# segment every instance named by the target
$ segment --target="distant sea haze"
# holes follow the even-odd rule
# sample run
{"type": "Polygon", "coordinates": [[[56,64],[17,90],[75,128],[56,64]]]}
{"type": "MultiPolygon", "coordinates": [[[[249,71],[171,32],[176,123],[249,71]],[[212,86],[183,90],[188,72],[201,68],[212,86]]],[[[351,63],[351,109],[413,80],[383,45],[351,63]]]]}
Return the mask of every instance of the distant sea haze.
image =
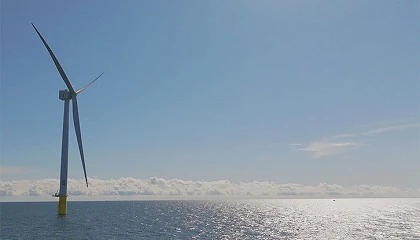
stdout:
{"type": "Polygon", "coordinates": [[[335,199],[296,199],[201,201],[131,201],[69,202],[67,216],[59,218],[56,214],[56,202],[38,202],[0,203],[0,239],[137,239],[247,239],[251,240],[292,239],[404,239],[411,240],[420,239],[420,199],[392,198],[394,199],[335,199]]]}
{"type": "MultiPolygon", "coordinates": [[[[154,177],[147,179],[137,179],[128,177],[113,180],[89,179],[89,188],[87,188],[83,179],[69,179],[69,189],[68,193],[71,198],[76,199],[82,197],[87,200],[114,199],[132,197],[160,199],[197,199],[218,197],[249,198],[357,198],[388,197],[420,197],[420,189],[400,188],[385,186],[363,185],[345,186],[334,184],[321,183],[316,185],[307,185],[290,183],[284,184],[268,181],[234,182],[226,180],[210,181],[194,181],[175,179],[165,179],[154,177]]],[[[50,198],[58,190],[59,182],[57,179],[45,179],[41,180],[30,180],[0,181],[0,195],[2,201],[27,200],[35,201],[46,197],[50,200],[55,200],[50,198]]]]}

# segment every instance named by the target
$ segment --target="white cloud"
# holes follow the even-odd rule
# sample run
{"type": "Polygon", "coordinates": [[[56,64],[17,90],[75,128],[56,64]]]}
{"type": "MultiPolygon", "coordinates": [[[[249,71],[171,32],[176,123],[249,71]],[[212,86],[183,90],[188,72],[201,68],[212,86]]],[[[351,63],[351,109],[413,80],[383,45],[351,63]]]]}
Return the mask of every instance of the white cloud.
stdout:
{"type": "Polygon", "coordinates": [[[394,125],[389,125],[379,124],[374,128],[370,125],[371,129],[363,132],[355,133],[349,133],[341,134],[326,138],[315,140],[310,143],[305,145],[301,144],[290,144],[290,146],[294,147],[296,151],[302,151],[309,152],[311,157],[315,158],[319,158],[343,153],[349,150],[353,150],[366,145],[365,143],[372,140],[366,137],[374,135],[382,134],[395,131],[408,129],[413,128],[420,128],[420,122],[407,122],[401,123],[401,120],[397,125],[394,120],[394,125]]]}
{"type": "Polygon", "coordinates": [[[373,135],[385,133],[394,131],[407,129],[412,128],[418,128],[420,127],[420,123],[416,122],[412,123],[411,123],[395,125],[383,127],[372,129],[363,133],[365,135],[373,135]]]}
{"type": "Polygon", "coordinates": [[[293,147],[299,146],[302,146],[304,144],[297,143],[293,143],[289,145],[293,147]]]}
{"type": "Polygon", "coordinates": [[[358,127],[360,128],[367,129],[371,129],[388,126],[395,125],[404,124],[417,121],[415,120],[417,119],[412,117],[410,118],[404,118],[391,120],[376,122],[377,123],[365,124],[358,127]]]}
{"type": "Polygon", "coordinates": [[[352,142],[344,142],[330,141],[326,139],[323,139],[312,142],[305,148],[294,149],[297,151],[306,151],[311,152],[311,156],[315,158],[323,157],[326,156],[333,155],[344,152],[344,151],[357,148],[362,145],[362,143],[352,142]]]}
{"type": "Polygon", "coordinates": [[[345,133],[347,134],[342,134],[334,136],[334,138],[350,138],[356,136],[356,134],[354,133],[345,133]]]}
{"type": "MultiPolygon", "coordinates": [[[[137,179],[128,177],[114,180],[89,179],[90,185],[87,189],[83,179],[69,179],[69,183],[68,194],[72,196],[87,196],[93,198],[119,197],[148,196],[153,196],[157,198],[162,198],[170,196],[194,199],[194,198],[219,197],[270,198],[304,198],[361,197],[420,197],[420,189],[402,189],[393,187],[360,185],[354,186],[346,186],[322,183],[317,185],[307,185],[290,183],[286,184],[282,184],[266,181],[238,182],[232,182],[227,180],[207,181],[194,181],[175,179],[165,179],[154,177],[147,179],[137,179]]],[[[44,179],[38,180],[0,181],[0,196],[9,198],[31,196],[50,196],[55,193],[59,185],[58,179],[44,179]]]]}

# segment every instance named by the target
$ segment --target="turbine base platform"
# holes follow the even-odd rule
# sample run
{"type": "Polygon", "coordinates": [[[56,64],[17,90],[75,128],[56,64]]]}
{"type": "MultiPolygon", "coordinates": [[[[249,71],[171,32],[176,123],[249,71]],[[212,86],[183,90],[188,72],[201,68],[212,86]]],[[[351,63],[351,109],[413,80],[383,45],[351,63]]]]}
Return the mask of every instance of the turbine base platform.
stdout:
{"type": "Polygon", "coordinates": [[[59,200],[57,208],[58,214],[59,215],[67,215],[67,196],[59,196],[59,200]]]}

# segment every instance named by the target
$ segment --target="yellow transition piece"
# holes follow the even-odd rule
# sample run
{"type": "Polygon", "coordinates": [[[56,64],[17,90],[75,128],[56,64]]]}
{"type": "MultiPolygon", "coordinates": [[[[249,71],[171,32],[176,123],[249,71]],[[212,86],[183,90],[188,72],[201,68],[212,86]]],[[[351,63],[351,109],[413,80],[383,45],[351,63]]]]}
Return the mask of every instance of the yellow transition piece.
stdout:
{"type": "Polygon", "coordinates": [[[66,215],[67,213],[67,196],[59,196],[58,209],[58,215],[66,215]]]}

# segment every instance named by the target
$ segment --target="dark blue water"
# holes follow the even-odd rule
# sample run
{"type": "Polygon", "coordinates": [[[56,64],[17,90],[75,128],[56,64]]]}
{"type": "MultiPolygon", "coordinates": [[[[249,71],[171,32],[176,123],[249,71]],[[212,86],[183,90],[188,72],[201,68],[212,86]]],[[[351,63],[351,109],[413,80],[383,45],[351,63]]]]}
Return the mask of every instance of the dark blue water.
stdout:
{"type": "Polygon", "coordinates": [[[68,202],[68,215],[64,217],[56,216],[56,203],[50,202],[26,203],[0,203],[1,239],[420,239],[420,199],[339,199],[335,201],[329,200],[250,200],[228,201],[132,201],[110,202],[68,202]]]}

